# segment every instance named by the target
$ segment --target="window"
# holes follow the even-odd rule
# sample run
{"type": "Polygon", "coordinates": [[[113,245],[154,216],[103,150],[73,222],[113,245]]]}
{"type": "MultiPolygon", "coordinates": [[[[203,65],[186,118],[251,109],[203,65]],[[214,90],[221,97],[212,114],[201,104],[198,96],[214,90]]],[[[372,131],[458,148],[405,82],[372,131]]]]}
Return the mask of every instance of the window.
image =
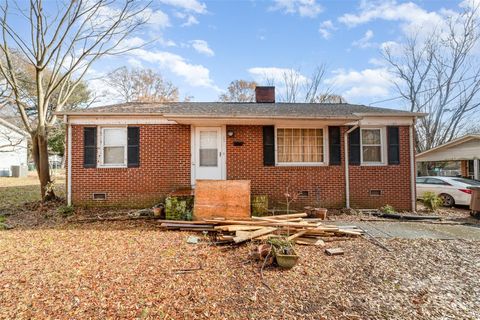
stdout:
{"type": "Polygon", "coordinates": [[[367,129],[361,128],[361,149],[362,163],[367,164],[379,164],[383,163],[383,154],[382,141],[383,143],[382,134],[382,130],[378,128],[367,129]]]}
{"type": "Polygon", "coordinates": [[[324,162],[324,133],[323,129],[317,128],[277,128],[277,162],[281,164],[296,164],[300,163],[305,164],[316,164],[324,162]]]}
{"type": "Polygon", "coordinates": [[[101,150],[101,165],[106,166],[112,167],[119,166],[127,166],[127,127],[120,128],[116,127],[112,127],[110,128],[102,128],[101,132],[102,134],[101,141],[102,145],[101,150]]]}
{"type": "Polygon", "coordinates": [[[450,184],[440,179],[434,178],[430,178],[426,179],[426,184],[437,185],[450,185],[450,184]]]}
{"type": "Polygon", "coordinates": [[[217,147],[218,140],[218,131],[205,131],[201,130],[199,138],[199,165],[202,167],[218,167],[218,145],[217,147]]]}
{"type": "Polygon", "coordinates": [[[417,177],[416,182],[417,183],[422,184],[426,183],[426,178],[421,178],[417,177]]]}

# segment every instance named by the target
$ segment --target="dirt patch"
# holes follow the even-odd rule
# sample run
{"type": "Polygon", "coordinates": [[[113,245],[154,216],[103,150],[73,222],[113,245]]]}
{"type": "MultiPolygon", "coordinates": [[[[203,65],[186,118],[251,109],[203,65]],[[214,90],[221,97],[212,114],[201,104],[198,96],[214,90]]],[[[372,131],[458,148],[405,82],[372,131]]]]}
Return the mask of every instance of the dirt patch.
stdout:
{"type": "Polygon", "coordinates": [[[345,256],[328,257],[317,247],[297,247],[302,261],[289,272],[267,267],[264,278],[272,288],[272,293],[260,283],[259,264],[249,259],[250,244],[237,247],[215,247],[208,244],[187,245],[188,232],[160,231],[153,222],[111,222],[80,225],[69,225],[48,229],[0,231],[0,318],[131,318],[194,319],[296,319],[412,319],[479,318],[478,301],[480,297],[480,287],[476,277],[480,272],[478,242],[467,241],[411,240],[385,240],[393,252],[388,252],[362,239],[330,243],[328,247],[339,246],[345,250],[345,256]],[[174,270],[201,267],[201,271],[179,274],[174,270]]]}

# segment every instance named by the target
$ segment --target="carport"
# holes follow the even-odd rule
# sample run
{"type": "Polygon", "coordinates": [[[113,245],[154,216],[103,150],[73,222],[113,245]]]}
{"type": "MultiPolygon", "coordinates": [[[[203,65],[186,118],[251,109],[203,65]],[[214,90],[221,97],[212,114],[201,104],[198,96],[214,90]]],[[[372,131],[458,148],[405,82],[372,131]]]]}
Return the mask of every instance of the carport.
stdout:
{"type": "Polygon", "coordinates": [[[416,155],[416,163],[429,162],[441,162],[456,161],[460,162],[461,176],[473,179],[480,180],[480,134],[470,134],[472,135],[467,135],[421,153],[416,155]]]}

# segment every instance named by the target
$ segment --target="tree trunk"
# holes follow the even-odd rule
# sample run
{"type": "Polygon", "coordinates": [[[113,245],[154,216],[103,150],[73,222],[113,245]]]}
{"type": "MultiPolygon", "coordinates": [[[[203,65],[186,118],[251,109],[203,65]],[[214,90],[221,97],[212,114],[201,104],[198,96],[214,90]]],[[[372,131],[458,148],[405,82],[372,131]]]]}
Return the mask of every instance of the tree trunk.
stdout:
{"type": "Polygon", "coordinates": [[[50,174],[48,158],[48,151],[47,138],[44,130],[39,129],[36,133],[32,135],[32,152],[34,161],[40,182],[41,193],[41,197],[43,202],[55,199],[56,197],[53,189],[48,187],[52,181],[50,174]]]}

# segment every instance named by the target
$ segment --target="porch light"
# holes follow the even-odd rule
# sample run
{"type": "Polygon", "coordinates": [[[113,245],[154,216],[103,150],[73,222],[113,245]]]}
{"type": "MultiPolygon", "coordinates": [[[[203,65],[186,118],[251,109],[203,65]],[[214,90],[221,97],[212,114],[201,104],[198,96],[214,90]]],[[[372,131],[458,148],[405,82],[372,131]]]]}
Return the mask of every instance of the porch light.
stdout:
{"type": "Polygon", "coordinates": [[[232,130],[228,130],[227,133],[228,137],[233,137],[234,135],[234,131],[232,130]]]}

